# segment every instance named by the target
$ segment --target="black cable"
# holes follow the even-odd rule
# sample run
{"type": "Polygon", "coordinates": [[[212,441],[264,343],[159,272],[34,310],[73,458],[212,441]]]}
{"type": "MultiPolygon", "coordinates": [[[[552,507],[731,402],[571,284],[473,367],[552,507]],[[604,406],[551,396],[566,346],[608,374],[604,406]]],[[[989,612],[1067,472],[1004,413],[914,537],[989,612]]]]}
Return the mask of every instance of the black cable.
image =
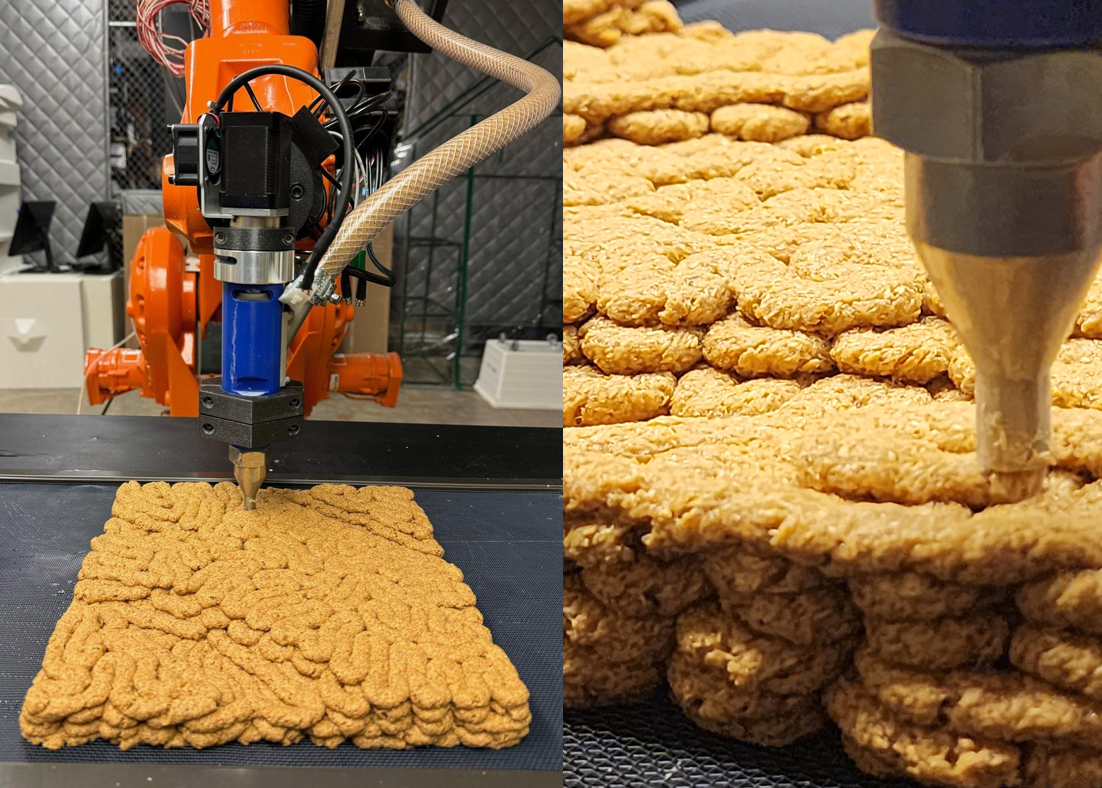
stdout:
{"type": "Polygon", "coordinates": [[[396,281],[392,270],[382,265],[380,261],[374,255],[372,244],[369,242],[366,249],[368,257],[376,268],[383,274],[383,276],[364,270],[348,266],[345,269],[349,274],[364,282],[371,282],[386,287],[390,288],[395,285],[396,281]]]}
{"type": "MultiPolygon", "coordinates": [[[[350,105],[353,109],[362,100],[366,90],[364,83],[357,80],[347,83],[349,84],[353,84],[357,87],[357,92],[350,105]]],[[[351,110],[347,110],[347,111],[351,119],[352,112],[351,110]]]]}
{"type": "Polygon", "coordinates": [[[340,277],[341,295],[347,301],[351,299],[352,295],[351,275],[350,275],[348,266],[342,272],[340,277]]]}
{"type": "MultiPolygon", "coordinates": [[[[320,95],[308,106],[308,109],[317,119],[329,105],[327,101],[320,95]]],[[[354,72],[349,71],[340,81],[330,86],[334,94],[339,98],[339,93],[349,82],[354,72]]],[[[364,90],[362,83],[355,83],[360,86],[356,101],[358,101],[364,90]]]]}
{"type": "Polygon", "coordinates": [[[329,247],[347,213],[351,194],[354,167],[348,165],[355,159],[355,152],[352,127],[344,108],[329,87],[315,76],[301,69],[283,64],[272,64],[257,67],[242,73],[229,82],[218,96],[213,111],[218,115],[241,87],[256,78],[269,75],[279,75],[296,79],[312,88],[328,101],[341,129],[344,166],[342,170],[339,185],[340,190],[333,215],[317,242],[302,270],[301,289],[310,291],[320,261],[329,247]]]}
{"type": "Polygon", "coordinates": [[[350,116],[370,110],[384,103],[390,96],[390,91],[386,91],[363,99],[361,93],[353,104],[349,111],[350,116]]]}
{"type": "Polygon", "coordinates": [[[251,86],[247,82],[244,87],[254,106],[258,112],[262,112],[263,110],[251,86]]]}
{"type": "Polygon", "coordinates": [[[100,413],[101,416],[106,415],[108,411],[115,399],[114,397],[108,399],[103,409],[100,413]]]}
{"type": "MultiPolygon", "coordinates": [[[[387,91],[368,98],[353,105],[347,112],[350,121],[358,120],[360,117],[371,114],[391,96],[387,91]]],[[[328,130],[335,128],[334,121],[330,120],[323,124],[328,130]]]]}
{"type": "Polygon", "coordinates": [[[376,258],[374,254],[372,242],[369,242],[366,247],[367,255],[375,267],[386,276],[389,282],[388,286],[393,286],[395,280],[394,275],[392,270],[382,265],[380,261],[376,258]]]}

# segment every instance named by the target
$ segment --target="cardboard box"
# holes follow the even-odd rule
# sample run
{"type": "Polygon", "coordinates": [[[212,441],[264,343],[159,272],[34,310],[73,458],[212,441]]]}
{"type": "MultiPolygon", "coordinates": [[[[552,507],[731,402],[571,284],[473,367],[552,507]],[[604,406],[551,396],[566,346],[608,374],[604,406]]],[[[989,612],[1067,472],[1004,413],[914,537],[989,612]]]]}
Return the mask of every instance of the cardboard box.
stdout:
{"type": "Polygon", "coordinates": [[[123,216],[123,256],[125,277],[128,282],[129,264],[141,237],[146,230],[155,227],[164,225],[164,217],[160,214],[129,214],[123,216]]]}
{"type": "MultiPolygon", "coordinates": [[[[362,352],[383,353],[388,351],[388,338],[390,303],[390,289],[372,283],[368,285],[366,306],[356,308],[355,315],[348,333],[340,349],[341,353],[362,352]]],[[[373,243],[373,250],[380,263],[388,268],[393,269],[393,226],[384,230],[373,243]]]]}

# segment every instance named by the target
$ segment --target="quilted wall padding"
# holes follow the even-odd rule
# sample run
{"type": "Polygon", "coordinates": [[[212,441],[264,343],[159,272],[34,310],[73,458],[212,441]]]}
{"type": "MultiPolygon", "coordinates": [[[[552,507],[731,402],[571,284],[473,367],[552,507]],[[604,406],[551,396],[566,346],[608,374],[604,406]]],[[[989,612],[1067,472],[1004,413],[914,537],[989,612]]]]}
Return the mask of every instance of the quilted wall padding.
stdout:
{"type": "MultiPolygon", "coordinates": [[[[562,38],[561,5],[542,0],[519,2],[512,0],[450,0],[442,23],[460,33],[520,57],[526,57],[551,36],[562,38]]],[[[435,53],[427,56],[416,56],[413,63],[410,95],[407,105],[409,127],[414,128],[433,116],[481,76],[467,67],[435,53]]],[[[552,73],[561,74],[561,60],[559,70],[552,73]]]]}
{"type": "MultiPolygon", "coordinates": [[[[466,297],[466,323],[470,325],[531,326],[536,322],[553,330],[561,325],[561,118],[555,116],[478,168],[472,204],[470,253],[466,297]],[[549,257],[554,262],[547,277],[545,273],[549,257]],[[524,179],[501,178],[515,175],[532,176],[524,179]],[[551,301],[541,317],[541,303],[551,301]]],[[[450,28],[526,59],[549,38],[561,38],[561,5],[542,0],[520,3],[504,0],[450,0],[443,22],[450,28]]],[[[410,89],[404,126],[407,133],[427,122],[483,76],[466,67],[435,54],[414,57],[410,73],[410,89]]],[[[412,235],[421,239],[430,235],[458,243],[463,241],[467,192],[465,179],[457,179],[439,190],[434,230],[430,200],[412,213],[412,235]]],[[[518,92],[506,86],[495,86],[462,108],[462,115],[448,120],[418,143],[418,156],[468,127],[472,113],[484,118],[516,100],[518,92]]],[[[458,254],[444,250],[435,254],[427,290],[432,300],[452,306],[456,301],[458,254]]],[[[410,268],[405,272],[408,292],[423,294],[429,273],[426,251],[418,250],[410,256],[410,268]]],[[[555,75],[561,75],[562,47],[553,44],[533,60],[555,75]]],[[[405,233],[405,219],[395,223],[399,233],[405,233]]]]}
{"type": "Polygon", "coordinates": [[[56,200],[58,204],[51,229],[52,250],[59,264],[73,261],[89,202],[109,199],[105,67],[105,0],[0,0],[0,82],[15,84],[24,99],[17,123],[17,144],[25,200],[56,200]]]}

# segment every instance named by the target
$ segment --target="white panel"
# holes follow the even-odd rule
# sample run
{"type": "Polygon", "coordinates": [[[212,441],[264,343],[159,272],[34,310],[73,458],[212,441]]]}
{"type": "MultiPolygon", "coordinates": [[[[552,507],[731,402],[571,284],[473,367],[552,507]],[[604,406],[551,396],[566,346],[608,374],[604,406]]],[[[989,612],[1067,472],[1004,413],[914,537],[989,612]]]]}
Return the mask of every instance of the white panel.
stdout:
{"type": "Polygon", "coordinates": [[[0,388],[48,388],[77,387],[81,385],[84,345],[82,294],[82,276],[75,274],[0,274],[0,288],[4,296],[0,301],[0,388]]]}

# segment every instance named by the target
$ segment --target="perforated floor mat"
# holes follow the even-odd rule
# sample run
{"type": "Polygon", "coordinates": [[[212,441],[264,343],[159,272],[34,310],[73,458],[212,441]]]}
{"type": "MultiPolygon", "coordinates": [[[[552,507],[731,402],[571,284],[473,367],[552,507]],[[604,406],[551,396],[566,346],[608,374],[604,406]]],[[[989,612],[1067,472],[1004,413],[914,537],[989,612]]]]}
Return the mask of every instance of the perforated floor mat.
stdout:
{"type": "Polygon", "coordinates": [[[205,750],[167,750],[143,746],[124,752],[105,741],[53,752],[26,743],[19,734],[18,718],[23,696],[40,666],[45,645],[58,618],[69,604],[80,563],[111,513],[115,486],[31,484],[0,484],[0,620],[5,624],[0,642],[0,761],[114,762],[259,766],[560,770],[562,766],[561,591],[561,497],[556,493],[417,491],[415,498],[428,515],[447,560],[462,569],[496,642],[507,652],[529,689],[532,723],[529,735],[518,746],[498,751],[457,748],[428,748],[402,751],[362,750],[347,744],[329,751],[307,742],[285,748],[269,744],[227,745],[205,750]]]}
{"type": "Polygon", "coordinates": [[[757,747],[703,732],[692,724],[674,705],[660,697],[648,703],[586,710],[567,710],[564,722],[564,788],[641,788],[660,785],[664,788],[890,788],[914,788],[915,782],[877,779],[860,773],[843,752],[837,731],[828,730],[783,749],[757,747]]]}

